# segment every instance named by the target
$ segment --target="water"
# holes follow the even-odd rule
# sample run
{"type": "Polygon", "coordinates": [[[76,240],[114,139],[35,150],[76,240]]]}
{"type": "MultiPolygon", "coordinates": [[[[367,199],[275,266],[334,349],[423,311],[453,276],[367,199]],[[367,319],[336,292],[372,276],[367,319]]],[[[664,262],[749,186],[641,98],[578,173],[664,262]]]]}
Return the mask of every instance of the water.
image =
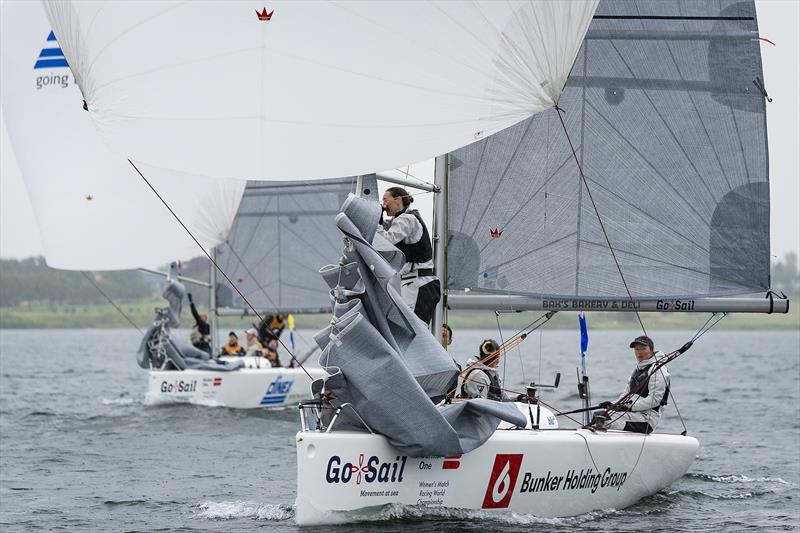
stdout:
{"type": "MultiPolygon", "coordinates": [[[[192,531],[299,530],[292,519],[295,484],[294,436],[299,424],[296,409],[242,411],[189,406],[147,407],[142,404],[147,374],[135,365],[133,352],[140,338],[136,331],[62,330],[0,331],[0,526],[4,531],[37,530],[192,531]]],[[[690,433],[701,441],[701,450],[689,473],[669,488],[623,511],[607,510],[565,519],[543,519],[528,515],[393,507],[376,512],[369,522],[332,528],[342,531],[521,531],[690,531],[800,530],[800,332],[712,332],[670,366],[673,393],[690,433]]],[[[556,371],[562,371],[562,386],[542,398],[564,409],[579,407],[574,381],[578,331],[548,331],[534,334],[507,358],[506,387],[521,389],[524,381],[552,382],[556,371]]],[[[591,332],[589,363],[594,399],[610,399],[620,393],[634,364],[628,344],[637,332],[591,332]]],[[[485,337],[498,337],[498,331],[456,331],[452,351],[462,363],[485,337]]],[[[655,332],[656,348],[675,349],[688,339],[692,332],[655,332]]],[[[680,431],[682,426],[672,404],[662,419],[661,430],[680,431]]]]}

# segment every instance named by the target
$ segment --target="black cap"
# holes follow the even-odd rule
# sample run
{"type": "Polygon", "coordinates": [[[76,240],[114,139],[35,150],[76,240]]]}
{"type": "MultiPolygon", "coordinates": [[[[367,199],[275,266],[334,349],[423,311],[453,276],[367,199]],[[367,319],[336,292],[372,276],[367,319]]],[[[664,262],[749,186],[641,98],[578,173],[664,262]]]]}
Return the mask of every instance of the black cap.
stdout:
{"type": "Polygon", "coordinates": [[[230,336],[234,336],[234,337],[238,338],[238,336],[234,331],[230,331],[228,335],[230,336]]]}
{"type": "Polygon", "coordinates": [[[647,336],[639,336],[630,343],[630,348],[634,348],[635,344],[640,344],[648,346],[652,349],[654,349],[654,344],[651,338],[647,336]]]}

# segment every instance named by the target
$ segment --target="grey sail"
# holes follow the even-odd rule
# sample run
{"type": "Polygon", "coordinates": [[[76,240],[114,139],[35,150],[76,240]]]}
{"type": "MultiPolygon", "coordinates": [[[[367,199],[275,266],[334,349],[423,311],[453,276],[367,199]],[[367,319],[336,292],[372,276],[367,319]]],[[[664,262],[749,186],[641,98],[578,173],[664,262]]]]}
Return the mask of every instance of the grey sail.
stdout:
{"type": "Polygon", "coordinates": [[[335,222],[347,241],[343,262],[323,267],[321,272],[329,287],[334,309],[331,326],[317,335],[316,339],[323,351],[318,361],[328,374],[323,383],[315,383],[313,387],[326,408],[324,421],[330,425],[332,409],[343,408],[335,423],[337,429],[370,430],[385,435],[398,450],[411,456],[442,456],[467,452],[477,447],[492,435],[501,419],[523,426],[527,422],[514,405],[485,400],[472,400],[437,407],[430,399],[447,394],[458,369],[452,359],[403,300],[393,284],[397,272],[404,262],[403,254],[376,232],[380,216],[380,208],[377,203],[350,195],[335,222]]]}
{"type": "MultiPolygon", "coordinates": [[[[769,189],[764,87],[754,2],[601,1],[559,102],[563,119],[632,296],[638,298],[725,296],[761,292],[769,289],[769,189]]],[[[621,298],[628,296],[564,133],[557,110],[553,109],[449,155],[447,285],[452,290],[535,296],[621,298]]]]}
{"type": "MultiPolygon", "coordinates": [[[[341,254],[341,235],[334,220],[348,194],[356,190],[358,179],[353,177],[301,182],[274,182],[252,181],[247,184],[227,241],[217,248],[217,261],[257,311],[306,312],[331,312],[327,285],[319,278],[318,265],[336,261],[341,254]]],[[[246,312],[250,308],[224,280],[218,286],[218,307],[240,309],[246,312]]],[[[362,177],[362,195],[378,198],[376,178],[372,175],[362,177]]]]}

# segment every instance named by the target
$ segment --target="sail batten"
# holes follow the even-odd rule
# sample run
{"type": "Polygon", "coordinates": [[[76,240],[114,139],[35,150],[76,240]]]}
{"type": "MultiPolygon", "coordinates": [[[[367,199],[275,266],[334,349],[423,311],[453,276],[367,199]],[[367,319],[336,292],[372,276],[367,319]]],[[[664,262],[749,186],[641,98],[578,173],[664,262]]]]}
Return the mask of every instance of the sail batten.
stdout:
{"type": "Polygon", "coordinates": [[[769,197],[764,96],[756,81],[763,78],[753,2],[694,3],[680,0],[672,2],[601,2],[558,103],[559,110],[552,109],[451,154],[448,207],[448,287],[450,291],[555,297],[630,298],[605,239],[607,234],[633,298],[670,298],[730,296],[763,292],[769,288],[769,197]],[[562,130],[562,118],[585,176],[585,183],[562,130]]]}

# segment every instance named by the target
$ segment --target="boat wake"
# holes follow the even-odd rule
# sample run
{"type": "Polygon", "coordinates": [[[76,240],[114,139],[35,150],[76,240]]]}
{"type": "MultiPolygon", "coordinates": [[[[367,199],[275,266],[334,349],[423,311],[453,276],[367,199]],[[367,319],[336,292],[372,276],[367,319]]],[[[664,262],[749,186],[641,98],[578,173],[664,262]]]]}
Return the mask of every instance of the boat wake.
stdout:
{"type": "MultiPolygon", "coordinates": [[[[478,521],[509,525],[532,525],[539,524],[555,526],[576,526],[612,515],[617,514],[616,510],[596,511],[573,517],[563,518],[545,518],[523,513],[471,510],[440,507],[428,507],[398,504],[349,511],[329,513],[330,524],[360,522],[385,522],[399,520],[413,520],[478,521]]],[[[221,502],[204,502],[197,505],[198,517],[209,520],[226,520],[248,518],[257,520],[276,521],[294,520],[295,507],[283,504],[262,504],[244,501],[223,501],[221,502]]]]}
{"type": "Polygon", "coordinates": [[[292,506],[281,504],[261,504],[252,502],[238,501],[224,501],[222,502],[205,502],[197,505],[198,517],[211,520],[227,520],[241,518],[248,518],[260,520],[278,521],[294,519],[294,510],[292,506]]]}
{"type": "Polygon", "coordinates": [[[696,480],[708,482],[727,483],[774,483],[784,485],[794,485],[778,477],[767,477],[751,478],[744,475],[738,474],[723,475],[717,476],[699,473],[688,473],[685,477],[696,480]]]}
{"type": "Polygon", "coordinates": [[[529,514],[506,511],[494,511],[459,509],[440,507],[431,507],[397,504],[393,504],[380,508],[366,509],[358,512],[359,521],[383,521],[390,520],[423,519],[492,522],[507,525],[530,525],[541,524],[555,526],[576,526],[587,522],[591,522],[618,513],[614,509],[595,511],[572,517],[564,518],[546,518],[529,514]]]}
{"type": "Polygon", "coordinates": [[[132,405],[137,403],[141,403],[141,401],[131,397],[121,396],[123,397],[111,398],[103,398],[101,401],[102,405],[114,405],[123,406],[132,405]]]}

